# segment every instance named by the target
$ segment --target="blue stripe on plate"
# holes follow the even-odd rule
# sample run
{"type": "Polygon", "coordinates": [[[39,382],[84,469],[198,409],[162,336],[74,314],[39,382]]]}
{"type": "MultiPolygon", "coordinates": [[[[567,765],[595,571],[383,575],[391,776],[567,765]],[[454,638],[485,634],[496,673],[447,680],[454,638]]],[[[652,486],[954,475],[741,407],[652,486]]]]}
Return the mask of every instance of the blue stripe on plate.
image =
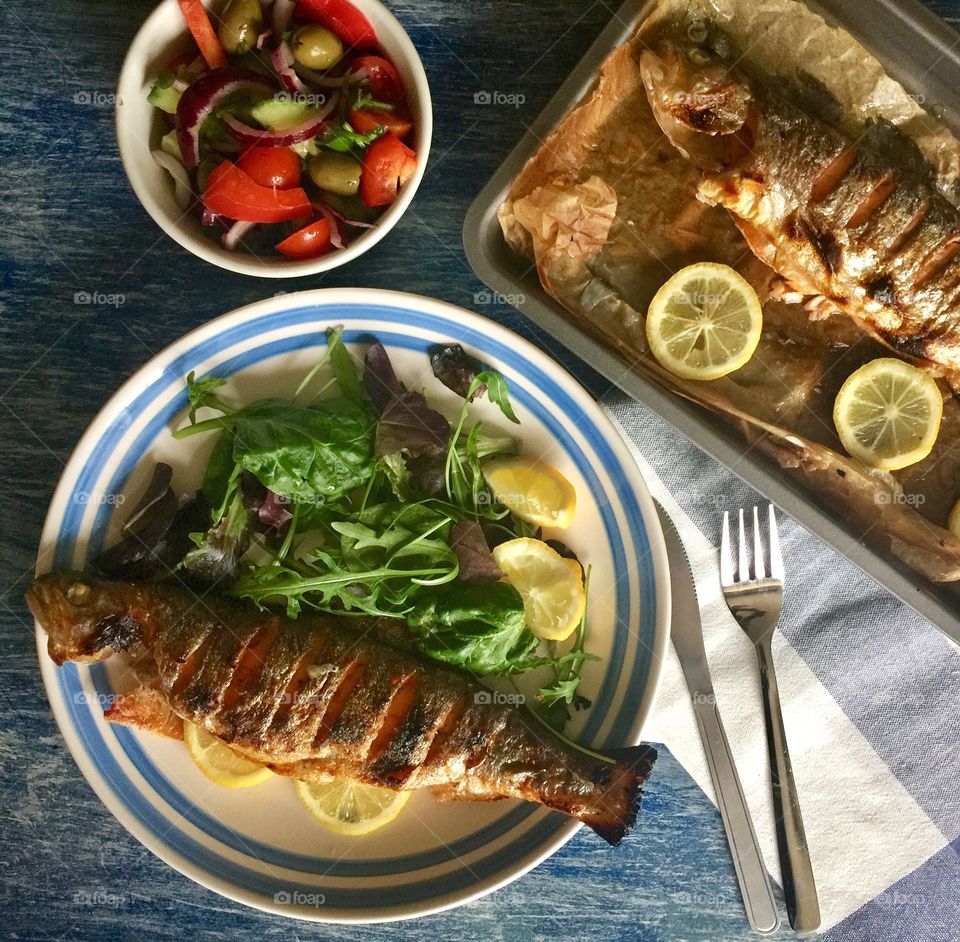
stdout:
{"type": "MultiPolygon", "coordinates": [[[[78,477],[73,493],[90,492],[132,421],[200,363],[235,345],[263,333],[328,318],[331,324],[356,318],[376,319],[402,327],[431,330],[489,352],[491,356],[542,389],[547,402],[519,387],[510,390],[558,439],[584,475],[601,513],[617,572],[627,571],[627,557],[608,497],[557,416],[565,415],[581,432],[614,481],[626,473],[607,442],[564,389],[513,349],[459,323],[413,310],[372,305],[332,305],[328,308],[309,307],[255,318],[207,339],[178,358],[126,408],[102,438],[78,477]]],[[[208,836],[265,862],[305,873],[330,872],[333,877],[388,875],[409,872],[474,851],[521,824],[538,810],[521,806],[498,822],[457,841],[451,848],[401,857],[359,862],[338,862],[295,854],[238,836],[199,810],[161,774],[127,729],[114,732],[132,763],[165,801],[208,836]]],[[[655,623],[654,575],[641,510],[629,492],[621,496],[640,583],[640,618],[631,610],[628,584],[617,583],[617,625],[610,664],[625,667],[626,635],[631,625],[639,623],[639,639],[631,667],[632,681],[605,744],[622,744],[640,705],[649,670],[655,623]]],[[[74,670],[61,673],[61,687],[89,755],[102,772],[109,765],[111,783],[129,811],[172,850],[198,864],[198,843],[161,816],[154,811],[116,763],[102,738],[91,709],[78,710],[79,675],[74,670]]],[[[506,867],[541,840],[557,833],[565,824],[550,816],[489,857],[440,878],[402,886],[403,902],[442,896],[506,867]]],[[[148,446],[187,403],[184,391],[155,417],[125,453],[107,491],[117,493],[148,446]]],[[[219,375],[227,375],[281,353],[327,343],[322,331],[305,333],[240,353],[214,368],[219,375]]],[[[264,892],[276,882],[205,850],[203,867],[213,875],[253,892],[264,892]]],[[[67,566],[82,518],[83,504],[71,501],[61,526],[56,566],[67,566]]],[[[607,713],[617,681],[616,675],[603,685],[582,738],[591,742],[607,713]]],[[[438,341],[378,330],[376,335],[388,345],[423,351],[438,341]]],[[[96,514],[90,551],[102,542],[111,508],[103,505],[96,514]]],[[[382,907],[386,901],[379,888],[375,899],[343,897],[344,906],[382,907]]],[[[104,670],[92,672],[99,693],[110,693],[104,670]]],[[[371,331],[347,331],[344,339],[351,344],[370,337],[371,331]]],[[[303,892],[315,892],[317,888],[305,885],[303,892]]]]}

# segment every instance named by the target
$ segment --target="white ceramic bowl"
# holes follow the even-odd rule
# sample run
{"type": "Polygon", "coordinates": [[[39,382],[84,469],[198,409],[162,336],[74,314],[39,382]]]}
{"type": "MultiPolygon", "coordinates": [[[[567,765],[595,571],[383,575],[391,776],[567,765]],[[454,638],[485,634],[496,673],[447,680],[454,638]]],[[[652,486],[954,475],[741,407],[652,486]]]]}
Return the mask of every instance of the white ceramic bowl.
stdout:
{"type": "Polygon", "coordinates": [[[259,258],[240,249],[232,252],[222,248],[202,227],[197,213],[181,211],[174,197],[174,188],[169,174],[155,163],[150,153],[165,131],[160,114],[145,98],[155,78],[174,54],[188,47],[188,32],[176,0],[163,0],[140,28],[125,57],[119,80],[116,118],[119,152],[130,183],[145,209],[168,235],[198,257],[231,271],[261,277],[294,277],[320,273],[347,263],[375,245],[393,228],[411,202],[425,171],[432,134],[432,106],[426,74],[416,49],[400,23],[379,0],[350,0],[373,24],[380,46],[401,74],[413,115],[417,169],[394,203],[381,215],[376,228],[364,230],[345,248],[315,259],[299,261],[277,257],[259,258]]]}

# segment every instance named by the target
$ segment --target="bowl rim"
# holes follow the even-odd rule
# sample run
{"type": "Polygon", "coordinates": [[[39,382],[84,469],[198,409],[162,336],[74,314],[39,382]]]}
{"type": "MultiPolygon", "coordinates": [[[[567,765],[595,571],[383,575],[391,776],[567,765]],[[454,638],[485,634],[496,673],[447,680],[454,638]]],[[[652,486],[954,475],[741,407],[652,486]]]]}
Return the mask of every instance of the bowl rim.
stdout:
{"type": "MultiPolygon", "coordinates": [[[[114,392],[88,426],[69,459],[56,488],[43,527],[36,568],[38,574],[48,568],[65,496],[64,482],[76,479],[77,469],[114,419],[119,407],[138,392],[157,367],[169,364],[202,340],[215,336],[229,325],[252,321],[296,305],[327,307],[339,304],[360,303],[433,312],[453,322],[481,328],[494,339],[514,344],[523,354],[535,358],[542,371],[560,384],[603,426],[604,436],[625,467],[635,470],[631,491],[641,512],[654,573],[655,619],[648,674],[636,716],[633,737],[637,742],[648,726],[663,676],[663,667],[668,648],[671,613],[669,562],[660,519],[646,481],[617,427],[570,372],[529,341],[505,327],[453,304],[409,293],[367,288],[324,288],[299,291],[257,301],[232,310],[182,335],[146,362],[114,392]]],[[[306,913],[299,908],[272,905],[249,890],[211,873],[173,850],[152,840],[153,833],[127,810],[86,749],[78,746],[78,735],[60,697],[50,696],[51,709],[68,749],[95,793],[126,830],[168,865],[199,884],[237,902],[278,915],[319,922],[349,924],[390,922],[438,913],[485,896],[523,876],[566,844],[583,825],[573,820],[565,821],[554,837],[530,848],[509,870],[478,881],[467,892],[455,891],[427,902],[395,906],[372,915],[350,911],[306,913]]],[[[46,638],[38,624],[34,626],[42,677],[47,691],[57,690],[56,666],[46,653],[46,638]]]]}
{"type": "MultiPolygon", "coordinates": [[[[413,93],[421,114],[415,126],[417,163],[415,173],[402,189],[396,201],[385,209],[375,228],[365,230],[350,244],[318,258],[298,261],[279,258],[261,258],[246,252],[231,252],[206,239],[187,231],[178,220],[172,221],[145,181],[149,171],[135,148],[142,142],[131,139],[124,126],[125,116],[136,101],[149,108],[137,74],[142,62],[149,62],[151,50],[157,46],[155,36],[160,25],[177,8],[177,0],[161,0],[138,29],[124,57],[118,79],[115,112],[115,136],[125,175],[139,202],[162,231],[190,253],[225,270],[256,277],[276,278],[299,277],[326,272],[352,261],[380,242],[396,225],[409,207],[425,174],[432,140],[433,124],[432,102],[427,75],[418,52],[406,30],[393,13],[381,0],[351,0],[360,8],[375,7],[402,51],[402,57],[411,74],[413,93]]],[[[189,35],[184,25],[183,36],[189,35]]]]}

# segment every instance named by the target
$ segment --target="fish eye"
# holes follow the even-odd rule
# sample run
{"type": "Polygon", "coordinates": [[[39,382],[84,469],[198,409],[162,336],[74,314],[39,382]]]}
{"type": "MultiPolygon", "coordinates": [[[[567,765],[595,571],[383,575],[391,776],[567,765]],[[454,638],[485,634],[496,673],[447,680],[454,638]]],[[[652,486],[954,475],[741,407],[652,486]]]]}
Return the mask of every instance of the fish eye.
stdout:
{"type": "Polygon", "coordinates": [[[687,35],[691,42],[698,44],[702,44],[707,40],[709,33],[708,23],[705,20],[699,19],[692,22],[689,26],[687,31],[687,35]]]}
{"type": "Polygon", "coordinates": [[[81,604],[87,600],[91,591],[90,587],[86,582],[78,581],[71,584],[67,590],[66,594],[67,600],[73,604],[81,604]]]}

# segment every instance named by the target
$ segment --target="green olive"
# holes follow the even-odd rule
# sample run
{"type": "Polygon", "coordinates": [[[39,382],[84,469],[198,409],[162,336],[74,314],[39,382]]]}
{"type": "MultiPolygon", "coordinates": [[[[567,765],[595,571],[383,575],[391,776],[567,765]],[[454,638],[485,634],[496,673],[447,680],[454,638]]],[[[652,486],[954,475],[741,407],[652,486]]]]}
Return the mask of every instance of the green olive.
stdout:
{"type": "Polygon", "coordinates": [[[311,158],[307,169],[312,181],[320,188],[338,194],[348,196],[355,194],[359,186],[362,165],[349,155],[331,151],[325,151],[311,158]]]}
{"type": "Polygon", "coordinates": [[[292,51],[297,62],[306,67],[313,69],[327,69],[334,65],[343,55],[343,47],[341,41],[332,31],[319,26],[310,25],[299,27],[292,38],[292,51]]]}
{"type": "Polygon", "coordinates": [[[232,54],[242,54],[254,48],[258,36],[263,26],[263,15],[260,0],[229,0],[222,14],[218,31],[219,38],[225,50],[232,54]]]}

